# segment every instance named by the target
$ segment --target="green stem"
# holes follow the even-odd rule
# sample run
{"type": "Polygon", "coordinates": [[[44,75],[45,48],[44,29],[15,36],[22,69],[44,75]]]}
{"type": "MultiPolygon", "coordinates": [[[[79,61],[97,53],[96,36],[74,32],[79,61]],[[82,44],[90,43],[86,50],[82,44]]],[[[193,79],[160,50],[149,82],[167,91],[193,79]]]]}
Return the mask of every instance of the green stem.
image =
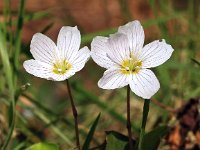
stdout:
{"type": "Polygon", "coordinates": [[[73,114],[75,126],[76,138],[76,143],[78,150],[80,150],[79,134],[78,123],[78,115],[74,102],[71,91],[70,85],[68,79],[67,80],[67,86],[68,92],[70,99],[71,106],[73,114]]]}
{"type": "Polygon", "coordinates": [[[11,139],[11,135],[12,136],[15,125],[15,102],[14,98],[11,102],[12,117],[10,118],[11,122],[9,131],[3,146],[2,145],[2,150],[6,150],[7,147],[11,139]]]}
{"type": "Polygon", "coordinates": [[[143,137],[144,137],[145,132],[145,128],[148,115],[150,102],[150,99],[145,99],[144,102],[143,111],[143,115],[141,128],[140,132],[139,143],[138,150],[142,150],[143,137]]]}
{"type": "MultiPolygon", "coordinates": [[[[6,41],[4,38],[5,37],[0,37],[0,55],[2,59],[2,62],[9,90],[10,100],[11,100],[10,102],[9,113],[10,111],[9,120],[9,130],[3,145],[2,148],[2,150],[6,150],[9,143],[11,139],[15,125],[15,85],[14,79],[15,77],[9,60],[8,47],[7,47],[3,44],[7,42],[6,41]]],[[[20,8],[19,13],[17,30],[16,43],[16,53],[15,57],[18,57],[15,61],[19,61],[18,56],[19,56],[20,53],[21,33],[23,21],[23,20],[24,0],[21,0],[20,3],[20,8]]],[[[3,2],[7,3],[7,7],[5,11],[9,11],[7,12],[5,12],[6,18],[7,16],[9,20],[7,20],[9,24],[10,27],[11,25],[11,19],[9,7],[10,7],[10,2],[12,1],[5,1],[3,2]]],[[[5,28],[5,33],[3,34],[9,33],[11,34],[12,33],[8,30],[10,29],[5,28]]],[[[0,34],[1,36],[3,35],[1,28],[0,30],[0,34]]],[[[11,43],[11,39],[9,39],[10,41],[11,43]]]]}
{"type": "Polygon", "coordinates": [[[131,126],[130,111],[130,88],[128,84],[127,89],[127,128],[128,132],[129,146],[130,150],[133,150],[132,137],[131,126]]]}
{"type": "Polygon", "coordinates": [[[15,67],[18,71],[19,65],[19,59],[21,48],[21,36],[23,24],[24,12],[25,0],[20,0],[19,11],[18,19],[17,22],[17,26],[15,40],[16,40],[15,43],[15,48],[16,48],[14,61],[15,65],[15,67]]]}
{"type": "MultiPolygon", "coordinates": [[[[5,141],[2,147],[2,150],[6,150],[7,147],[11,138],[14,129],[15,123],[15,91],[13,83],[13,76],[12,71],[13,73],[9,59],[8,52],[6,48],[5,47],[4,43],[6,43],[4,38],[0,36],[0,55],[3,66],[4,71],[8,86],[10,98],[11,101],[10,102],[11,109],[10,110],[11,112],[9,118],[9,131],[5,141]]],[[[3,35],[1,31],[0,29],[0,35],[3,35]]]]}

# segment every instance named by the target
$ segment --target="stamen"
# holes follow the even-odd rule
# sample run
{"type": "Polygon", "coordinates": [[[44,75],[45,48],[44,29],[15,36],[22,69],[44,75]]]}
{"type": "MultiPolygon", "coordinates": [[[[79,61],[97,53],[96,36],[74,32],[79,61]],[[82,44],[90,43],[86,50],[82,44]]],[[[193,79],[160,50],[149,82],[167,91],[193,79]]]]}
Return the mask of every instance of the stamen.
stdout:
{"type": "Polygon", "coordinates": [[[69,69],[70,71],[71,65],[67,60],[62,60],[64,61],[53,61],[53,70],[52,68],[53,73],[61,75],[65,74],[69,69]]]}
{"type": "Polygon", "coordinates": [[[142,61],[135,59],[137,58],[132,57],[131,58],[124,60],[121,65],[121,72],[124,74],[133,74],[138,73],[141,68],[142,64],[142,61]]]}

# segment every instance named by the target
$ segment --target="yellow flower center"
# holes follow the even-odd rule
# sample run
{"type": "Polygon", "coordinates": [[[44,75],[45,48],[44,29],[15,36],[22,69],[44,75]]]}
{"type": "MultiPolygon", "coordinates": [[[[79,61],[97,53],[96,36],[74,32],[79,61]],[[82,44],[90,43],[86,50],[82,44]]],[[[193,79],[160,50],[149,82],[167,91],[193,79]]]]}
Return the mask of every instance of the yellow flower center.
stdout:
{"type": "Polygon", "coordinates": [[[142,61],[138,60],[137,59],[132,57],[132,58],[124,60],[121,65],[121,72],[124,74],[133,74],[138,73],[141,68],[142,64],[142,61]]]}
{"type": "Polygon", "coordinates": [[[71,67],[71,65],[65,58],[64,60],[55,62],[54,64],[53,62],[53,72],[56,74],[62,75],[66,73],[71,67]]]}

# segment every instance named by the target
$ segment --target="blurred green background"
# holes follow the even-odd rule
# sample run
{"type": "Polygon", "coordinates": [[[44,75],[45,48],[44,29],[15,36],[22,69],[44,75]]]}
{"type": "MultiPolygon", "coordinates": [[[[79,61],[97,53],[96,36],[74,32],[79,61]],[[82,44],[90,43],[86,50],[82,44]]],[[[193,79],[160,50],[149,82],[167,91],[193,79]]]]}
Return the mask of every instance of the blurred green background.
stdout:
{"type": "MultiPolygon", "coordinates": [[[[0,2],[0,22],[1,36],[5,39],[0,41],[2,46],[0,48],[7,52],[9,64],[4,61],[5,56],[2,53],[0,61],[0,146],[8,133],[9,120],[9,105],[13,95],[16,102],[16,123],[13,136],[8,149],[15,150],[22,149],[34,143],[41,141],[47,141],[58,144],[64,149],[70,149],[75,145],[75,138],[73,121],[67,89],[66,82],[54,82],[34,77],[26,72],[22,65],[24,60],[32,58],[29,47],[33,33],[41,32],[45,34],[56,41],[58,32],[62,26],[73,26],[77,25],[82,35],[82,46],[87,45],[90,49],[90,44],[93,38],[98,35],[108,36],[116,31],[119,26],[136,19],[141,22],[145,30],[145,44],[158,39],[164,39],[175,49],[171,59],[164,64],[154,69],[153,70],[157,76],[161,84],[161,88],[158,92],[152,99],[147,125],[147,132],[161,124],[169,124],[174,121],[176,114],[173,112],[187,102],[189,98],[200,96],[200,67],[198,61],[200,61],[200,1],[198,0],[94,0],[24,0],[5,0],[0,2]],[[28,82],[31,85],[26,89],[28,82]],[[12,88],[10,88],[10,82],[12,82],[12,88]]],[[[105,135],[104,131],[111,130],[116,130],[126,135],[126,88],[114,90],[103,90],[98,88],[97,82],[103,74],[104,70],[98,66],[90,59],[85,68],[69,79],[72,88],[72,92],[78,111],[81,142],[82,143],[94,119],[101,111],[101,117],[94,138],[92,145],[94,146],[102,143],[105,139],[105,135]]],[[[132,128],[134,136],[138,137],[142,113],[143,100],[137,97],[132,92],[131,99],[131,108],[132,128]]],[[[167,146],[165,143],[160,149],[167,146]]]]}

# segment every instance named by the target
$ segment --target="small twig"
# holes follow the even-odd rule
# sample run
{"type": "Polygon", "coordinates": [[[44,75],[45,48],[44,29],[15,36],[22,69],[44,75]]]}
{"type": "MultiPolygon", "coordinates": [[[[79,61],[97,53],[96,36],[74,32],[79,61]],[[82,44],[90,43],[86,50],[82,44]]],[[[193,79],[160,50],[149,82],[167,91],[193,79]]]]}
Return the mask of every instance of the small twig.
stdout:
{"type": "Polygon", "coordinates": [[[158,106],[169,112],[174,113],[178,112],[177,111],[177,110],[165,105],[166,104],[164,104],[160,102],[155,99],[151,99],[152,103],[153,103],[158,106]]]}

